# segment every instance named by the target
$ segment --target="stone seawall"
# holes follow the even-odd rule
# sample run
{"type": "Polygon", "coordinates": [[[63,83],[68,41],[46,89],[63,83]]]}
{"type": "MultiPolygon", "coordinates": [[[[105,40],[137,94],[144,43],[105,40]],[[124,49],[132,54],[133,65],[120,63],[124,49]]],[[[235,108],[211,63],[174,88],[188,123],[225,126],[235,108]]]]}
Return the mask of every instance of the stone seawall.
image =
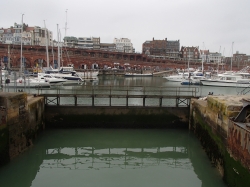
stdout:
{"type": "Polygon", "coordinates": [[[37,135],[40,130],[44,128],[44,99],[41,97],[36,97],[30,96],[25,93],[10,93],[2,92],[0,95],[0,135],[0,165],[4,164],[24,151],[32,145],[32,141],[37,135]]]}
{"type": "Polygon", "coordinates": [[[242,159],[244,154],[246,158],[250,158],[250,153],[249,149],[242,148],[249,145],[249,139],[244,137],[250,137],[249,129],[240,128],[232,121],[241,111],[243,107],[243,103],[240,101],[244,98],[249,98],[249,96],[208,96],[206,100],[202,100],[192,99],[190,109],[190,120],[189,127],[196,135],[199,139],[213,165],[218,168],[224,180],[228,186],[233,186],[237,187],[248,186],[250,185],[250,176],[249,159],[247,164],[246,159],[242,159]]]}
{"type": "Polygon", "coordinates": [[[188,128],[189,114],[189,108],[185,107],[171,107],[167,108],[163,107],[162,108],[158,107],[113,107],[92,107],[80,106],[76,107],[72,106],[46,106],[45,111],[46,127],[77,127],[94,128],[98,127],[105,128],[157,128],[184,127],[188,128]]]}

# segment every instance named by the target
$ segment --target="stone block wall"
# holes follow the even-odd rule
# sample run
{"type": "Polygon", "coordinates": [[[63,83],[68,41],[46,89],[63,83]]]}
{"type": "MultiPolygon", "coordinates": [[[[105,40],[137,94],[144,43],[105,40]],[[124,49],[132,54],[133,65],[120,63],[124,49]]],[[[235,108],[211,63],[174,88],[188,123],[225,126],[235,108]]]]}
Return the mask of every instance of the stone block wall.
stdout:
{"type": "Polygon", "coordinates": [[[5,163],[18,155],[23,152],[32,145],[32,141],[40,130],[43,129],[44,107],[44,101],[42,97],[36,97],[30,96],[25,93],[8,93],[2,92],[0,95],[0,116],[1,120],[0,125],[0,134],[3,134],[0,138],[0,156],[1,158],[0,165],[5,163]]]}
{"type": "Polygon", "coordinates": [[[230,155],[240,162],[250,171],[250,128],[249,124],[231,121],[229,123],[229,130],[227,142],[228,148],[230,155]]]}
{"type": "Polygon", "coordinates": [[[191,101],[190,112],[190,120],[189,127],[196,135],[199,139],[211,162],[220,172],[224,180],[228,186],[233,186],[238,187],[245,186],[249,186],[250,182],[250,167],[249,141],[250,133],[249,129],[243,127],[243,123],[236,123],[231,120],[240,113],[243,107],[242,98],[249,100],[250,96],[208,96],[205,100],[199,99],[201,100],[194,99],[191,101]]]}

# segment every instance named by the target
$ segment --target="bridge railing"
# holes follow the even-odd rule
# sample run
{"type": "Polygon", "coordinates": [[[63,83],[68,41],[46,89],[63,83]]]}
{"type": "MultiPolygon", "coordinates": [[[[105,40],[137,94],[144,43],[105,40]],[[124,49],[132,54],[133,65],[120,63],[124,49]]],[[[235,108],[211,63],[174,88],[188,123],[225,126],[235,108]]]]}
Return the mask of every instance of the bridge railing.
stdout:
{"type": "Polygon", "coordinates": [[[175,97],[182,96],[191,96],[196,97],[199,92],[199,88],[197,87],[161,87],[139,86],[126,86],[122,87],[112,86],[102,86],[98,85],[88,86],[83,85],[81,86],[69,86],[65,87],[62,85],[56,86],[49,88],[51,89],[42,88],[38,88],[38,94],[64,94],[62,95],[69,94],[79,95],[86,94],[93,94],[114,95],[132,95],[161,96],[177,96],[175,97]]]}
{"type": "Polygon", "coordinates": [[[191,98],[196,97],[199,90],[197,87],[188,87],[184,88],[176,87],[157,87],[135,86],[131,87],[101,86],[80,86],[66,87],[58,86],[53,88],[47,89],[39,89],[38,91],[39,95],[45,96],[45,105],[73,105],[78,106],[80,105],[97,106],[144,106],[142,107],[149,106],[189,106],[190,100],[191,98]]]}

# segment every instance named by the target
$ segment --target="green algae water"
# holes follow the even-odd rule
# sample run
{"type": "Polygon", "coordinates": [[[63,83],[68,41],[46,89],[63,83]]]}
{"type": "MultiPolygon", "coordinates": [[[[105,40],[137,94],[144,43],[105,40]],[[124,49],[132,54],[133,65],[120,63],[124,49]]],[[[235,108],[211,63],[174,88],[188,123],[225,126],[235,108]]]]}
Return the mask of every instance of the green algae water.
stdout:
{"type": "Polygon", "coordinates": [[[198,140],[193,134],[186,129],[46,129],[36,140],[33,147],[6,165],[0,168],[0,183],[2,187],[100,187],[159,187],[165,186],[172,187],[226,187],[217,170],[212,166],[198,140]]]}

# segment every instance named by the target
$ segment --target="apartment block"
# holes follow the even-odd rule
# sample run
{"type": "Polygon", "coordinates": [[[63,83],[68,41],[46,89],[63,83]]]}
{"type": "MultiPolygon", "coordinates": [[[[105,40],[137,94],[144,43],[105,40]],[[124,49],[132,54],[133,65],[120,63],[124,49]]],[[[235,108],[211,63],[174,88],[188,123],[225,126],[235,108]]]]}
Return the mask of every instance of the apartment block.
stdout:
{"type": "Polygon", "coordinates": [[[133,48],[133,44],[132,44],[130,39],[126,38],[122,38],[118,39],[119,38],[114,38],[113,42],[116,46],[116,50],[119,52],[132,53],[134,52],[133,48]]]}

